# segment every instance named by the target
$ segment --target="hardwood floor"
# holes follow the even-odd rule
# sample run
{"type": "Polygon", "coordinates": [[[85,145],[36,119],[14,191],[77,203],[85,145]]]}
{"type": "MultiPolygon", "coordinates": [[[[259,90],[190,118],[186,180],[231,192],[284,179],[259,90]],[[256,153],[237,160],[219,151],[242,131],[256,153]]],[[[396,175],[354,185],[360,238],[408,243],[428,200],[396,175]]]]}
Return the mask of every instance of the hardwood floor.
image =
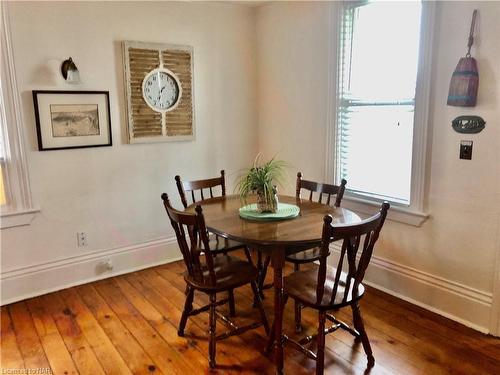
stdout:
{"type": "MultiPolygon", "coordinates": [[[[2,374],[11,373],[6,369],[51,369],[36,372],[40,374],[199,374],[213,372],[208,370],[208,313],[189,318],[184,339],[177,336],[177,327],[183,307],[185,285],[182,277],[183,263],[177,262],[64,290],[1,307],[1,362],[2,374]]],[[[377,364],[371,371],[366,371],[366,357],[360,344],[353,344],[353,337],[341,330],[326,337],[325,372],[333,374],[500,374],[500,339],[481,334],[466,327],[369,287],[361,303],[361,307],[377,364]]],[[[228,374],[242,373],[273,374],[273,359],[262,354],[266,342],[265,331],[261,328],[217,343],[217,370],[213,373],[228,374]]],[[[289,374],[305,374],[314,372],[314,362],[291,348],[285,348],[285,371],[289,374]]],[[[235,293],[238,322],[258,320],[258,311],[252,308],[250,287],[242,287],[235,293]]],[[[317,314],[305,308],[303,312],[304,335],[316,330],[317,314]]],[[[294,338],[293,303],[288,303],[285,314],[285,330],[294,338]]],[[[272,318],[272,291],[267,290],[265,304],[268,317],[272,318]]],[[[207,297],[195,293],[195,308],[207,303],[207,297]]],[[[338,317],[350,322],[349,310],[337,312],[338,317]]],[[[218,332],[226,328],[217,322],[218,332]]]]}

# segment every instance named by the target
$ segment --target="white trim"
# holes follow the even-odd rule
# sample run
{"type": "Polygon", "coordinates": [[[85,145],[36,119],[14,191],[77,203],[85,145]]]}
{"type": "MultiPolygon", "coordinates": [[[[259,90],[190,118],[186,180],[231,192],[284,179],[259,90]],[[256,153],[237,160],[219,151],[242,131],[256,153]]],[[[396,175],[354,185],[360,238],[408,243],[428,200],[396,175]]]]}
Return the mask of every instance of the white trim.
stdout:
{"type": "MultiPolygon", "coordinates": [[[[364,281],[368,285],[428,310],[453,320],[484,333],[489,333],[489,318],[493,297],[492,293],[481,290],[410,267],[373,255],[364,281]]],[[[332,244],[332,256],[329,260],[329,264],[335,266],[340,252],[340,245],[332,244]]]]}
{"type": "Polygon", "coordinates": [[[0,217],[0,229],[4,229],[21,226],[29,225],[33,220],[35,216],[40,210],[38,209],[29,209],[31,210],[26,210],[13,212],[9,212],[4,214],[0,217]]]}
{"type": "Polygon", "coordinates": [[[70,257],[53,261],[16,268],[10,270],[2,271],[0,278],[1,284],[1,305],[7,304],[28,298],[118,275],[127,273],[150,267],[175,261],[180,259],[178,247],[175,237],[155,240],[133,245],[112,249],[95,251],[82,255],[70,257]],[[113,270],[108,270],[102,265],[109,261],[113,264],[113,270]]]}
{"type": "MultiPolygon", "coordinates": [[[[391,202],[391,207],[387,215],[388,220],[399,222],[418,227],[420,227],[431,214],[412,209],[409,207],[399,206],[391,202]]],[[[342,206],[356,212],[371,215],[375,214],[380,209],[381,201],[365,199],[353,196],[346,192],[342,201],[342,206]]]]}
{"type": "Polygon", "coordinates": [[[2,50],[1,57],[1,69],[2,83],[1,87],[3,96],[4,118],[7,124],[4,133],[6,140],[6,145],[7,162],[5,163],[8,175],[7,182],[10,202],[4,207],[2,207],[2,214],[9,212],[22,212],[33,208],[27,165],[27,161],[24,143],[23,122],[19,94],[16,79],[15,65],[13,55],[8,8],[8,2],[2,2],[0,6],[2,22],[1,31],[0,29],[2,50]]]}
{"type": "Polygon", "coordinates": [[[497,232],[497,247],[495,267],[493,279],[493,298],[490,317],[490,328],[491,334],[500,337],[500,216],[499,214],[497,223],[498,227],[497,232]]]}
{"type": "Polygon", "coordinates": [[[331,2],[329,12],[329,35],[330,37],[328,45],[328,91],[326,97],[327,101],[326,130],[326,156],[324,178],[327,183],[336,183],[337,169],[337,163],[335,162],[338,158],[336,141],[337,137],[337,111],[339,94],[338,89],[338,81],[339,77],[338,70],[338,62],[340,46],[338,42],[340,34],[342,7],[341,3],[337,2],[331,2]]]}
{"type": "Polygon", "coordinates": [[[369,281],[363,282],[367,285],[384,292],[398,298],[432,312],[457,322],[463,325],[476,330],[487,335],[490,331],[485,327],[481,325],[476,324],[468,320],[459,317],[453,314],[448,313],[435,307],[397,292],[369,281]]]}
{"type": "Polygon", "coordinates": [[[434,2],[422,1],[421,32],[415,101],[415,106],[412,163],[411,180],[410,207],[414,210],[424,212],[425,194],[425,184],[427,157],[430,144],[428,137],[429,109],[431,93],[433,40],[435,25],[435,13],[436,5],[434,2]]]}

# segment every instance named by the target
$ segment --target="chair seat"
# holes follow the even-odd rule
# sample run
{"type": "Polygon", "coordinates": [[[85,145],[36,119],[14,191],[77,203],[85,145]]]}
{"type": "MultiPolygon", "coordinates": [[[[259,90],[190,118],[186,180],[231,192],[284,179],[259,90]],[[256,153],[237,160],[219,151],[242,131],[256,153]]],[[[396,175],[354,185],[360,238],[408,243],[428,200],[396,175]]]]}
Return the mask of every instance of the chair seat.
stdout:
{"type": "Polygon", "coordinates": [[[209,239],[209,245],[212,252],[216,253],[235,250],[245,247],[245,245],[239,242],[227,239],[214,234],[210,234],[209,239]]]}
{"type": "Polygon", "coordinates": [[[303,250],[293,254],[287,255],[285,259],[290,262],[298,264],[307,263],[309,263],[320,259],[321,254],[320,253],[320,248],[316,247],[311,249],[303,250]]]}
{"type": "MultiPolygon", "coordinates": [[[[327,310],[344,306],[352,303],[354,299],[352,294],[354,282],[354,278],[349,278],[350,280],[347,296],[344,297],[346,286],[347,274],[342,271],[336,295],[333,302],[331,302],[332,292],[336,273],[336,269],[331,267],[327,268],[325,285],[323,297],[321,301],[317,301],[316,295],[318,282],[318,274],[319,266],[312,269],[304,271],[297,271],[286,277],[284,282],[285,288],[285,292],[292,298],[307,306],[322,310],[327,310]]],[[[364,286],[360,282],[357,299],[361,298],[365,290],[364,286]]]]}
{"type": "Polygon", "coordinates": [[[258,270],[250,263],[235,257],[219,255],[213,259],[214,263],[214,270],[216,277],[216,282],[214,286],[211,282],[207,266],[202,266],[203,273],[202,277],[196,278],[185,273],[184,272],[184,277],[187,283],[191,285],[196,289],[210,292],[214,292],[233,289],[257,280],[258,274],[258,270]]]}

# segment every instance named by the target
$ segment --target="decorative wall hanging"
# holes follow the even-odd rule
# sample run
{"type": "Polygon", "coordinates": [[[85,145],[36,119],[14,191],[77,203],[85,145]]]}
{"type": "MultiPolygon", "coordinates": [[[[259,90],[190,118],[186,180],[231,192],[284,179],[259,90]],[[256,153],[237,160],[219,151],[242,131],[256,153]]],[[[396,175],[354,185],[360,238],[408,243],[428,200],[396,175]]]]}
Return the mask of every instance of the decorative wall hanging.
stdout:
{"type": "Polygon", "coordinates": [[[456,118],[452,121],[452,126],[455,131],[459,133],[463,133],[470,134],[478,133],[485,128],[485,121],[481,117],[477,116],[467,115],[463,115],[465,116],[460,116],[456,118]]]}
{"type": "Polygon", "coordinates": [[[194,138],[193,91],[193,47],[167,44],[149,43],[125,41],[123,45],[124,49],[124,70],[125,74],[129,143],[138,143],[190,140],[194,138]]]}
{"type": "Polygon", "coordinates": [[[474,38],[473,36],[474,32],[477,10],[474,9],[468,42],[468,51],[465,57],[461,57],[452,76],[450,84],[447,104],[453,106],[474,107],[476,103],[479,81],[479,77],[477,63],[470,53],[474,38]]]}
{"type": "Polygon", "coordinates": [[[109,91],[32,91],[38,140],[38,147],[40,151],[63,149],[109,146],[112,146],[112,138],[110,117],[109,96],[109,91]]]}

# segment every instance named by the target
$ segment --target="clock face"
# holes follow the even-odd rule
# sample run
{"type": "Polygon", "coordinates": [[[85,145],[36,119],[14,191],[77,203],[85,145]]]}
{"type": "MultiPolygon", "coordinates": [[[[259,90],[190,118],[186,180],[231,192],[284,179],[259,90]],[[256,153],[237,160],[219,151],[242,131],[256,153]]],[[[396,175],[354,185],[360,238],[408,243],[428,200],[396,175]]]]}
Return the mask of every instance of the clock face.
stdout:
{"type": "Polygon", "coordinates": [[[154,110],[158,112],[166,112],[175,108],[178,103],[181,96],[180,86],[178,80],[173,73],[166,69],[160,68],[154,70],[147,74],[143,81],[142,88],[142,95],[147,104],[154,110]]]}

